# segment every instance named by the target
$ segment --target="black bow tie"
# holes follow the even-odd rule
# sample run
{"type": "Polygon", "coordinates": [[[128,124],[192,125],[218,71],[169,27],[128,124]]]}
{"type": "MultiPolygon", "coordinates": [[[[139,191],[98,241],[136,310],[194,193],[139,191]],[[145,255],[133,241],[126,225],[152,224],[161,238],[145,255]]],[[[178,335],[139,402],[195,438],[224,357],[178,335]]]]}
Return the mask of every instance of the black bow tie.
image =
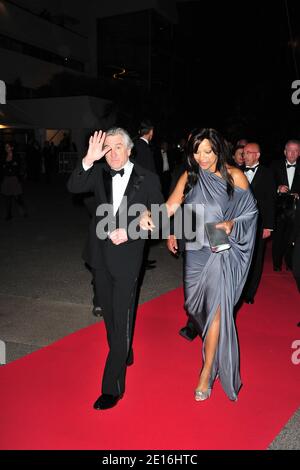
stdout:
{"type": "Polygon", "coordinates": [[[288,164],[287,162],[286,167],[287,168],[289,168],[294,167],[292,168],[296,167],[296,164],[288,164]]]}
{"type": "Polygon", "coordinates": [[[116,170],[110,169],[110,175],[113,177],[118,174],[122,177],[124,174],[124,168],[120,170],[116,170]]]}
{"type": "Polygon", "coordinates": [[[251,171],[255,172],[255,170],[256,170],[258,166],[254,166],[256,167],[246,167],[244,171],[245,172],[251,171]]]}

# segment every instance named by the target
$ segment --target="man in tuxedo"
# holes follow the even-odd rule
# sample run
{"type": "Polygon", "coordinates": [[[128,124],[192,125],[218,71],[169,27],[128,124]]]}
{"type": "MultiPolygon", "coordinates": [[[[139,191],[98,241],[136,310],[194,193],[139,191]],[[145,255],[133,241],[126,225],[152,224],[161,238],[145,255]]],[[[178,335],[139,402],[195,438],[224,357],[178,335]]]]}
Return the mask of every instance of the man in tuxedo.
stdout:
{"type": "MultiPolygon", "coordinates": [[[[142,167],[156,174],[157,172],[153,153],[151,148],[150,143],[153,137],[154,131],[154,127],[151,121],[146,119],[140,123],[139,132],[138,130],[139,138],[134,142],[133,155],[134,162],[138,164],[142,167]]],[[[150,242],[148,242],[145,247],[144,256],[143,267],[143,271],[148,270],[154,269],[156,266],[156,260],[148,259],[150,247],[150,242]]]]}
{"type": "Polygon", "coordinates": [[[102,381],[102,393],[93,405],[95,409],[102,410],[114,407],[124,394],[126,369],[132,345],[136,296],[136,288],[142,262],[145,240],[135,232],[133,236],[130,229],[137,217],[130,212],[134,204],[139,204],[148,209],[154,204],[163,204],[163,198],[157,176],[129,160],[133,143],[126,131],[121,128],[112,128],[105,133],[101,131],[97,132],[90,138],[88,152],[71,175],[67,187],[72,193],[94,192],[97,206],[97,211],[92,223],[93,228],[90,232],[88,264],[97,271],[95,280],[100,297],[107,334],[109,349],[102,381]],[[111,212],[111,219],[107,218],[107,212],[111,212]]]}
{"type": "Polygon", "coordinates": [[[136,163],[137,163],[142,167],[156,174],[157,172],[152,151],[150,147],[150,143],[153,137],[154,127],[152,123],[148,120],[145,120],[140,123],[139,134],[139,138],[135,141],[134,148],[134,159],[136,163]]]}
{"type": "MultiPolygon", "coordinates": [[[[102,317],[101,300],[97,291],[97,284],[95,278],[97,274],[97,270],[91,268],[86,262],[86,266],[93,276],[92,282],[91,283],[93,287],[93,293],[94,291],[93,300],[93,308],[92,312],[94,316],[98,317],[102,317]]],[[[85,206],[88,212],[90,219],[94,219],[97,207],[94,195],[89,193],[83,200],[85,206]]],[[[89,254],[84,254],[83,257],[84,260],[90,258],[89,254]]],[[[90,230],[94,230],[94,224],[90,224],[90,230]]]]}
{"type": "Polygon", "coordinates": [[[162,140],[159,145],[155,151],[155,163],[158,175],[159,175],[161,183],[163,194],[166,200],[170,194],[171,180],[171,174],[173,170],[174,166],[174,160],[172,152],[169,147],[169,145],[167,141],[162,140]]]}
{"type": "Polygon", "coordinates": [[[285,158],[273,163],[272,167],[277,191],[276,212],[276,231],[274,232],[272,252],[273,260],[273,267],[274,271],[281,271],[283,258],[285,260],[287,269],[292,269],[292,261],[293,241],[291,237],[293,230],[296,208],[300,192],[300,162],[299,158],[300,152],[300,142],[296,140],[291,140],[286,143],[284,152],[285,158]]]}
{"type": "Polygon", "coordinates": [[[248,143],[244,148],[244,155],[245,167],[244,171],[257,202],[259,212],[255,246],[251,265],[246,283],[244,289],[244,299],[248,304],[253,304],[255,295],[261,278],[263,267],[265,247],[266,239],[270,237],[274,228],[275,208],[275,185],[273,176],[271,170],[261,165],[259,161],[260,157],[260,146],[256,143],[248,143]]]}

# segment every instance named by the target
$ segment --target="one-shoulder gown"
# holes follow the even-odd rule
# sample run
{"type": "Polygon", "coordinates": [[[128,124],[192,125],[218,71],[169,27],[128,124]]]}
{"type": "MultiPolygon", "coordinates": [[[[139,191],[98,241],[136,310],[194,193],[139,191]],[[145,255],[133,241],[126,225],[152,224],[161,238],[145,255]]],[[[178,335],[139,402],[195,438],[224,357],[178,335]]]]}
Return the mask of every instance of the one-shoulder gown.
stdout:
{"type": "Polygon", "coordinates": [[[203,358],[205,349],[205,338],[219,306],[220,306],[220,331],[218,345],[214,360],[210,380],[212,384],[218,373],[224,391],[231,400],[236,400],[241,384],[239,368],[239,350],[237,336],[233,314],[234,308],[240,297],[248,274],[253,252],[255,239],[257,218],[257,205],[250,188],[245,190],[236,186],[233,194],[230,198],[227,193],[227,185],[224,179],[209,171],[205,171],[200,168],[197,183],[187,195],[184,204],[204,204],[204,222],[219,222],[234,220],[233,229],[229,237],[231,248],[227,250],[217,253],[212,252],[206,235],[204,237],[204,244],[201,249],[193,250],[187,250],[185,254],[184,273],[185,305],[187,311],[193,318],[202,335],[203,343],[203,358]]]}

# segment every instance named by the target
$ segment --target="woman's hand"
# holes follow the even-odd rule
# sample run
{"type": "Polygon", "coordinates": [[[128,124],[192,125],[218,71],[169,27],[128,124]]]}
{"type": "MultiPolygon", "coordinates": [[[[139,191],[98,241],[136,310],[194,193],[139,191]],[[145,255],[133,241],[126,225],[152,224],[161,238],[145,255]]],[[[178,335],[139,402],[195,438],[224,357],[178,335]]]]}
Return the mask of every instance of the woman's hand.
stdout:
{"type": "Polygon", "coordinates": [[[100,160],[105,154],[111,150],[111,147],[107,146],[104,146],[105,136],[106,138],[106,133],[99,130],[98,132],[96,131],[93,136],[90,137],[89,142],[89,146],[88,151],[85,157],[84,158],[84,162],[87,166],[91,166],[94,162],[95,161],[100,160]]]}
{"type": "Polygon", "coordinates": [[[233,228],[234,222],[233,220],[229,221],[226,221],[216,224],[216,228],[224,230],[227,235],[231,235],[230,234],[233,228]]]}
{"type": "Polygon", "coordinates": [[[169,235],[168,239],[167,240],[167,247],[173,254],[177,254],[178,248],[177,240],[175,236],[176,235],[169,235]]]}
{"type": "Polygon", "coordinates": [[[143,212],[140,218],[139,225],[143,230],[148,230],[153,231],[154,227],[155,229],[155,225],[154,225],[151,217],[151,213],[148,211],[144,211],[146,212],[143,212]]]}

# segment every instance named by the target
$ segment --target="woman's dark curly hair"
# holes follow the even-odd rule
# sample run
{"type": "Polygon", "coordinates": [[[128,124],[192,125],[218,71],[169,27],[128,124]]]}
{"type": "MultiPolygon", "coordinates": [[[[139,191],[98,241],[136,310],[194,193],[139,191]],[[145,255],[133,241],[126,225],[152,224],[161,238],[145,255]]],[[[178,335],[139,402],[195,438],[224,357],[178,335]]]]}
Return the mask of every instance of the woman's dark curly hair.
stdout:
{"type": "Polygon", "coordinates": [[[234,184],[232,176],[229,173],[226,164],[229,160],[231,156],[231,149],[227,141],[223,138],[219,132],[211,128],[194,129],[189,138],[187,146],[187,167],[188,177],[184,192],[185,195],[194,187],[197,181],[199,170],[199,166],[194,156],[197,152],[198,148],[202,141],[206,139],[210,141],[211,146],[214,153],[217,157],[216,171],[219,171],[222,177],[227,183],[227,195],[232,196],[234,189],[234,184]]]}

